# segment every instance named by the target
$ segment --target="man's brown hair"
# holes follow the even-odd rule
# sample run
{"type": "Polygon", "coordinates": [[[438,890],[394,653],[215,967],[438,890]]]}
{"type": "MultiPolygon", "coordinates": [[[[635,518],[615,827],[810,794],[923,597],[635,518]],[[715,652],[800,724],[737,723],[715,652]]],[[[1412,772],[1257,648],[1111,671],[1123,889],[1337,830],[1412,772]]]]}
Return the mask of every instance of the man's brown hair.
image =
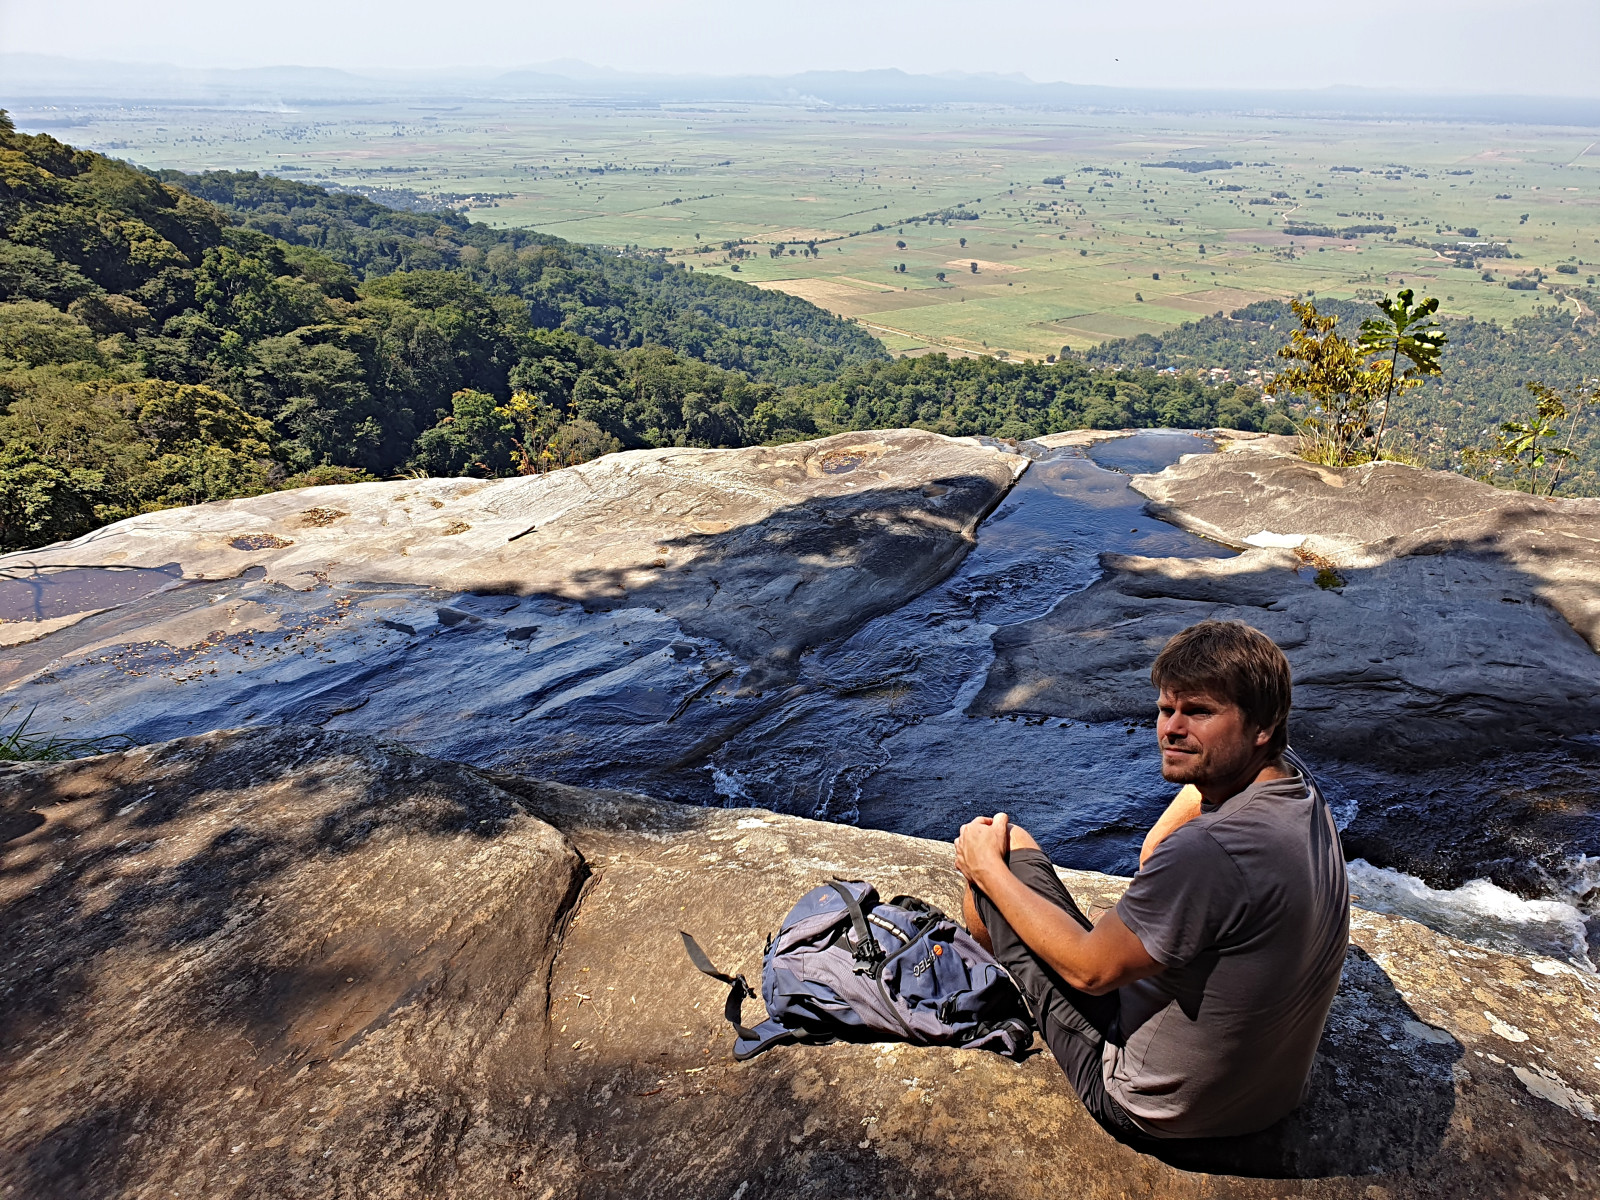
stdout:
{"type": "Polygon", "coordinates": [[[1274,730],[1267,749],[1275,758],[1287,748],[1292,683],[1289,664],[1279,647],[1261,631],[1238,621],[1206,620],[1184,629],[1172,637],[1154,661],[1150,675],[1152,683],[1162,691],[1207,693],[1236,704],[1256,728],[1274,730]]]}

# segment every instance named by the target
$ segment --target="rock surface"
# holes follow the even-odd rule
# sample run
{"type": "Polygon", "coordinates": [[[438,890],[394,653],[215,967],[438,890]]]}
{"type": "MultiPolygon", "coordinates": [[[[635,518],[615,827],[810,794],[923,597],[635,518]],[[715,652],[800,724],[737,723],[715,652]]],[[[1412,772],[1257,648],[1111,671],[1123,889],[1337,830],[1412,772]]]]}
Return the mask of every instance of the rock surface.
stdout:
{"type": "MultiPolygon", "coordinates": [[[[1098,576],[1102,550],[1159,555],[1232,553],[1164,523],[1146,520],[1128,478],[1073,449],[1038,457],[982,526],[981,539],[946,578],[880,618],[840,606],[859,627],[801,657],[792,685],[761,688],[763,664],[690,630],[640,592],[636,603],[593,607],[550,596],[481,595],[408,584],[332,583],[302,591],[265,579],[263,567],[231,580],[174,583],[171,569],[80,568],[48,576],[26,607],[43,615],[114,598],[118,606],[0,654],[0,677],[14,680],[0,705],[35,713],[33,728],[65,733],[126,735],[141,743],[246,723],[289,722],[400,738],[425,753],[533,775],[699,802],[735,802],[946,837],[977,796],[1009,793],[1012,778],[1028,790],[1030,827],[1079,867],[1130,870],[1139,834],[1166,802],[1166,790],[1148,764],[1108,763],[1106,742],[1128,753],[1122,727],[1053,735],[1019,722],[966,720],[961,711],[989,665],[994,629],[1039,615],[1098,576]],[[1074,770],[1063,770],[1062,744],[1072,746],[1074,770]],[[1050,755],[1048,777],[1032,765],[1050,755]]],[[[1150,465],[1213,447],[1192,431],[1166,431],[1129,437],[1103,431],[1060,441],[1106,442],[1150,465]]],[[[778,572],[807,570],[798,552],[758,545],[751,551],[778,572]]],[[[756,615],[780,624],[800,615],[764,602],[756,615]]],[[[892,540],[892,527],[873,520],[867,536],[892,540]]],[[[40,629],[38,621],[15,621],[0,629],[40,629]]]]}
{"type": "MultiPolygon", "coordinates": [[[[0,615],[29,617],[0,624],[0,707],[35,713],[33,728],[68,734],[118,734],[144,743],[242,723],[290,722],[399,737],[428,752],[545,776],[643,786],[680,799],[716,799],[710,755],[777,712],[829,686],[805,675],[802,649],[845,639],[957,568],[973,546],[973,529],[1030,463],[1022,454],[913,430],[853,435],[771,449],[624,453],[535,480],[427,480],[313,489],[148,515],[68,545],[0,559],[0,615]]],[[[792,808],[826,812],[833,776],[825,774],[792,808]]],[[[1080,552],[1072,570],[1094,570],[1093,553],[1080,552]]],[[[878,667],[861,662],[849,683],[878,667]]],[[[858,769],[848,753],[840,773],[858,769]]]]}
{"type": "Polygon", "coordinates": [[[1577,631],[1597,590],[1589,544],[1596,502],[1546,502],[1388,463],[1339,473],[1285,455],[1283,439],[1235,437],[1227,454],[1188,432],[1073,431],[1022,446],[1030,459],[973,441],[898,430],[767,449],[626,453],[537,480],[428,480],[302,491],[140,517],[71,544],[1,560],[0,707],[33,714],[34,730],[155,741],[243,723],[294,723],[401,738],[423,752],[528,774],[700,802],[740,802],[945,838],[975,806],[1009,805],[1065,862],[1128,871],[1140,837],[1164,803],[1149,733],[1148,662],[1168,635],[1200,616],[1236,616],[1269,630],[1297,669],[1296,737],[1341,805],[1349,852],[1449,889],[1484,876],[1524,897],[1558,898],[1590,926],[1566,954],[1600,953],[1600,750],[1597,657],[1577,631]],[[1005,493],[972,554],[973,527],[1005,493]]]}
{"type": "MultiPolygon", "coordinates": [[[[756,974],[762,939],[802,891],[831,875],[858,876],[953,907],[958,883],[946,845],[750,810],[701,809],[481,772],[349,735],[285,728],[218,733],[57,766],[0,767],[0,1195],[39,1197],[691,1197],[1461,1197],[1590,1197],[1599,1190],[1600,988],[1568,966],[1483,952],[1397,918],[1357,912],[1343,985],[1318,1058],[1311,1100],[1276,1129],[1227,1146],[1174,1147],[1168,1163],[1119,1146],[1089,1121],[1046,1054],[1018,1066],[990,1055],[892,1044],[778,1048],[744,1065],[730,1061],[720,986],[692,971],[675,938],[688,927],[722,966],[756,974]]],[[[1097,907],[1113,903],[1120,880],[1065,871],[1068,887],[1097,907]]]]}
{"type": "Polygon", "coordinates": [[[1578,906],[1590,923],[1589,945],[1600,949],[1600,893],[1587,863],[1600,852],[1600,658],[1594,650],[1600,601],[1600,500],[1547,500],[1504,492],[1456,476],[1389,463],[1339,470],[1312,465],[1285,452],[1278,439],[1239,436],[1222,454],[1187,457],[1158,474],[1133,477],[1150,514],[1242,550],[1232,559],[1102,556],[1103,578],[1035,621],[998,631],[990,676],[969,711],[976,715],[1144,723],[1150,719],[1149,664],[1169,636],[1202,618],[1241,619],[1267,632],[1286,651],[1295,675],[1294,742],[1327,772],[1345,804],[1347,853],[1415,874],[1442,889],[1485,877],[1524,897],[1554,896],[1578,906]]]}
{"type": "Polygon", "coordinates": [[[1149,497],[1151,514],[1236,546],[1263,532],[1301,540],[1299,547],[1340,567],[1370,568],[1408,557],[1471,558],[1502,571],[1512,596],[1526,601],[1531,594],[1558,611],[1593,649],[1600,649],[1600,499],[1554,499],[1495,489],[1455,474],[1386,462],[1345,469],[1324,468],[1295,457],[1283,439],[1236,433],[1232,453],[1211,461],[1189,460],[1135,485],[1149,497]]]}
{"type": "Polygon", "coordinates": [[[1500,492],[1458,477],[1386,463],[1336,472],[1244,441],[1222,454],[1189,457],[1159,474],[1134,478],[1154,515],[1243,550],[1233,559],[1102,557],[1105,578],[1038,620],[998,635],[996,663],[972,711],[980,713],[1037,712],[1093,722],[1149,716],[1149,663],[1168,636],[1205,617],[1243,620],[1269,633],[1289,656],[1295,674],[1294,740],[1313,754],[1409,769],[1592,731],[1600,724],[1600,659],[1581,635],[1590,601],[1600,603],[1600,501],[1546,501],[1500,492]],[[1558,529],[1566,542],[1586,541],[1582,552],[1541,550],[1558,529]]]}
{"type": "Polygon", "coordinates": [[[996,638],[997,661],[974,712],[1042,712],[1087,721],[1147,718],[1151,709],[1150,662],[1171,634],[1202,618],[1240,619],[1267,632],[1289,655],[1295,678],[1294,738],[1313,754],[1404,767],[1431,766],[1494,749],[1532,747],[1552,737],[1587,732],[1600,725],[1600,659],[1555,610],[1539,602],[1531,588],[1493,563],[1451,554],[1411,555],[1369,568],[1339,567],[1335,586],[1318,584],[1319,569],[1286,549],[1249,549],[1234,559],[1167,560],[1104,556],[1105,578],[1037,622],[1008,630],[996,638]]]}
{"type": "Polygon", "coordinates": [[[1026,458],[978,443],[909,429],[845,435],[788,446],[724,450],[647,450],[616,454],[548,475],[500,480],[430,479],[303,489],[146,514],[105,527],[72,542],[0,557],[0,571],[67,567],[168,569],[176,562],[186,579],[230,580],[259,567],[263,581],[308,590],[327,583],[376,583],[562,599],[594,608],[644,607],[670,615],[692,634],[712,637],[781,680],[799,652],[897,606],[948,572],[970,548],[975,527],[1027,466],[1026,458]]]}

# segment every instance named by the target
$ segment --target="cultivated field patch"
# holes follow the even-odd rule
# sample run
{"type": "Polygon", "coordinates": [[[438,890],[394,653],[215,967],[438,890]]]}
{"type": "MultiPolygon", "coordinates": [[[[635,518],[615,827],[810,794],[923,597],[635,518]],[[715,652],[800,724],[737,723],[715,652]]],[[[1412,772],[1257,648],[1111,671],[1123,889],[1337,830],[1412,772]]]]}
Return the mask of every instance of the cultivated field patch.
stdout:
{"type": "Polygon", "coordinates": [[[943,264],[947,267],[970,273],[974,264],[978,269],[977,273],[998,274],[1026,271],[1028,267],[1013,263],[998,262],[985,259],[952,259],[943,264]]]}

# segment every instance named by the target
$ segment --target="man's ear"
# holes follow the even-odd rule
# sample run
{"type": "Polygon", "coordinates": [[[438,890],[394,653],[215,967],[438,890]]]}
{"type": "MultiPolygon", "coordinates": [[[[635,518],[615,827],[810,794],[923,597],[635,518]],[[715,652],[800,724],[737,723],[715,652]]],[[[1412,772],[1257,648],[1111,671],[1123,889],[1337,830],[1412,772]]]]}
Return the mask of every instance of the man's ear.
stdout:
{"type": "Polygon", "coordinates": [[[1259,748],[1265,746],[1270,742],[1275,731],[1275,727],[1258,730],[1254,739],[1254,745],[1259,748]]]}

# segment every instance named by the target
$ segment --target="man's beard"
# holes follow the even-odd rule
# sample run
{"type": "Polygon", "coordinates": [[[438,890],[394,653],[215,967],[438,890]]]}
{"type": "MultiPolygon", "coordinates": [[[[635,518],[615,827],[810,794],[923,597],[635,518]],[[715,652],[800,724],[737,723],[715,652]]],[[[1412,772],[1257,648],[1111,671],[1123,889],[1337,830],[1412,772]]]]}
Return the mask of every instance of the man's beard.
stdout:
{"type": "Polygon", "coordinates": [[[1163,753],[1161,771],[1164,780],[1172,783],[1201,785],[1230,779],[1245,768],[1250,760],[1251,752],[1248,747],[1227,744],[1196,747],[1191,743],[1176,740],[1160,746],[1163,753]],[[1164,751],[1169,749],[1188,751],[1179,756],[1176,762],[1169,762],[1164,751]]]}
{"type": "Polygon", "coordinates": [[[1169,760],[1165,752],[1169,749],[1188,749],[1179,743],[1172,746],[1162,746],[1161,772],[1163,779],[1169,782],[1183,784],[1204,782],[1212,776],[1212,765],[1208,760],[1209,756],[1203,751],[1183,754],[1175,761],[1169,760]]]}

